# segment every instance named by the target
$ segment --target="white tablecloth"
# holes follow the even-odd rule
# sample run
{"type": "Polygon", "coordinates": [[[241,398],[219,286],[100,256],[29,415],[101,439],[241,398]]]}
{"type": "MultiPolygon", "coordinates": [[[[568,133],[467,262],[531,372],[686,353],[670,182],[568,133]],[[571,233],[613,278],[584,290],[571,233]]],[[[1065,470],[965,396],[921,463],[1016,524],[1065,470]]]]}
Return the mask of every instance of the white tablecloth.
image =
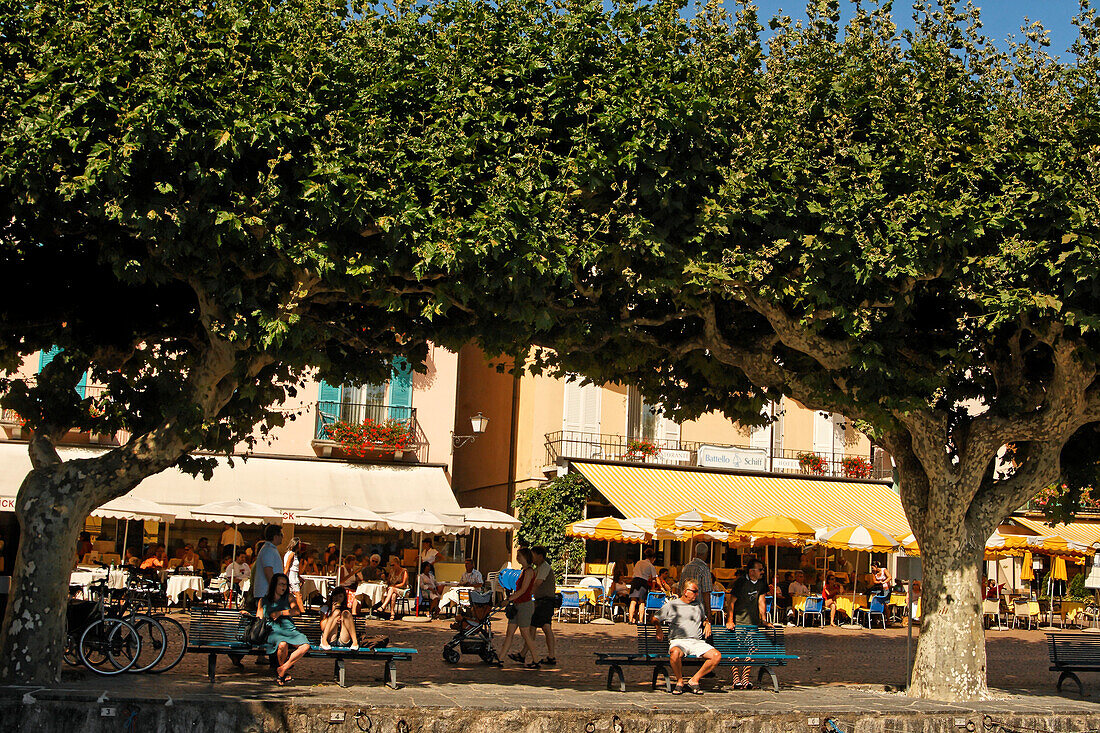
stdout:
{"type": "Polygon", "coordinates": [[[300,575],[301,583],[301,590],[303,599],[307,600],[313,592],[319,593],[327,602],[335,579],[328,576],[300,575]]]}
{"type": "Polygon", "coordinates": [[[201,576],[181,575],[174,575],[169,577],[167,581],[166,594],[170,601],[177,604],[181,603],[181,597],[185,595],[190,595],[201,594],[204,587],[204,582],[201,576]]]}
{"type": "Polygon", "coordinates": [[[386,585],[379,583],[360,583],[355,592],[356,596],[364,597],[372,605],[381,602],[385,594],[386,589],[386,585]]]}
{"type": "Polygon", "coordinates": [[[81,586],[81,597],[86,595],[87,589],[91,582],[107,578],[109,589],[123,589],[127,587],[127,573],[120,569],[109,571],[103,567],[95,569],[81,569],[73,572],[70,577],[70,586],[81,586]]]}
{"type": "Polygon", "coordinates": [[[442,596],[439,603],[439,610],[441,611],[453,605],[458,605],[459,601],[459,592],[464,590],[467,591],[473,591],[478,590],[473,587],[463,586],[454,587],[446,591],[442,596]]]}

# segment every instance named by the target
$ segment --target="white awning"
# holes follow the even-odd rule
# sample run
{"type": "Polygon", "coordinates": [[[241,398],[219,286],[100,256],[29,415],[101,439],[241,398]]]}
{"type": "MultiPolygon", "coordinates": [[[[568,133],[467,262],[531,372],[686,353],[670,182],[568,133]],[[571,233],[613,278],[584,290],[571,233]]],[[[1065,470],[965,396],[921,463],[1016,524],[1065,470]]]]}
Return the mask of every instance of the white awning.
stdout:
{"type": "MultiPolygon", "coordinates": [[[[286,521],[293,521],[295,513],[326,505],[345,503],[364,507],[379,513],[414,511],[426,508],[445,516],[454,516],[461,525],[463,515],[442,467],[393,464],[353,464],[337,461],[252,456],[246,461],[236,456],[230,468],[223,456],[210,481],[191,477],[173,468],[146,479],[129,493],[162,504],[180,519],[192,519],[189,510],[207,503],[229,499],[241,499],[267,505],[282,512],[286,521]]],[[[0,510],[11,511],[20,485],[31,467],[25,443],[0,444],[0,510]]],[[[95,457],[105,451],[62,447],[59,452],[64,460],[95,457]]]]}

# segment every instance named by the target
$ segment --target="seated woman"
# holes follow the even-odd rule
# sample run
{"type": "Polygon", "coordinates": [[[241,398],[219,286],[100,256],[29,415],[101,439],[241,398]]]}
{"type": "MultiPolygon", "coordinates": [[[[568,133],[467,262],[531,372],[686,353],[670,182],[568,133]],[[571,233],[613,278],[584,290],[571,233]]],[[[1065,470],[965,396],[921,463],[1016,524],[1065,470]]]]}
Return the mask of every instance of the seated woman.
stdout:
{"type": "Polygon", "coordinates": [[[317,561],[317,550],[309,548],[302,551],[301,560],[299,570],[299,576],[307,575],[314,576],[320,575],[320,568],[317,561]]]}
{"type": "Polygon", "coordinates": [[[658,570],[658,574],[654,581],[653,591],[662,592],[670,598],[677,595],[669,573],[669,569],[663,567],[658,570]]]}
{"type": "Polygon", "coordinates": [[[823,609],[830,611],[830,625],[837,625],[836,615],[838,610],[837,603],[837,599],[842,593],[842,587],[838,582],[834,576],[830,574],[827,579],[822,591],[823,609]]]}
{"type": "Polygon", "coordinates": [[[391,555],[388,562],[387,573],[387,587],[381,603],[382,612],[392,619],[396,613],[396,605],[399,598],[403,597],[409,586],[408,570],[401,566],[400,559],[395,555],[391,555]]]}
{"type": "Polygon", "coordinates": [[[349,607],[349,597],[348,590],[342,586],[338,586],[332,591],[321,621],[321,636],[320,645],[322,649],[329,650],[334,642],[338,646],[349,646],[352,651],[359,649],[355,628],[353,615],[349,607]]]}
{"type": "Polygon", "coordinates": [[[278,685],[282,686],[291,679],[289,672],[292,666],[311,649],[308,640],[294,625],[291,618],[299,613],[291,602],[288,577],[283,573],[277,573],[272,576],[267,594],[259,601],[258,614],[262,614],[271,620],[271,631],[264,646],[267,654],[275,654],[279,665],[276,669],[276,680],[278,685]]]}
{"type": "Polygon", "coordinates": [[[426,561],[421,563],[419,578],[419,590],[422,602],[427,604],[429,608],[429,614],[433,619],[438,613],[438,607],[442,593],[439,585],[436,580],[434,572],[434,567],[432,563],[426,561]]]}
{"type": "Polygon", "coordinates": [[[361,568],[357,567],[355,555],[350,554],[344,558],[344,562],[337,570],[337,585],[345,588],[347,592],[348,609],[353,616],[357,614],[359,606],[359,602],[355,592],[361,579],[361,568]]]}

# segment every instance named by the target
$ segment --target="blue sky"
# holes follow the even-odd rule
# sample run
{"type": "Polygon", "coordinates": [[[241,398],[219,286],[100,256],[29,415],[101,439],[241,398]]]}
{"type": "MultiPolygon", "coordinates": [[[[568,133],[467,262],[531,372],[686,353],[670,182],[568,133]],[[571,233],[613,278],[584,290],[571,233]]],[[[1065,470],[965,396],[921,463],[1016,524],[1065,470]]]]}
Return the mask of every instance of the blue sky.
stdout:
{"type": "MultiPolygon", "coordinates": [[[[1054,55],[1062,55],[1076,38],[1076,29],[1070,22],[1079,9],[1078,0],[975,0],[982,12],[983,29],[986,35],[997,41],[1005,41],[1011,34],[1021,38],[1019,29],[1026,17],[1033,21],[1039,20],[1050,33],[1051,46],[1049,51],[1054,55]]],[[[804,18],[805,0],[755,0],[762,23],[767,28],[767,20],[780,11],[796,19],[804,18]]],[[[895,0],[894,17],[901,27],[911,26],[911,3],[906,0],[895,0]]],[[[733,3],[727,1],[727,6],[732,12],[735,8],[733,3]]],[[[842,11],[851,10],[846,5],[842,0],[842,11]]]]}

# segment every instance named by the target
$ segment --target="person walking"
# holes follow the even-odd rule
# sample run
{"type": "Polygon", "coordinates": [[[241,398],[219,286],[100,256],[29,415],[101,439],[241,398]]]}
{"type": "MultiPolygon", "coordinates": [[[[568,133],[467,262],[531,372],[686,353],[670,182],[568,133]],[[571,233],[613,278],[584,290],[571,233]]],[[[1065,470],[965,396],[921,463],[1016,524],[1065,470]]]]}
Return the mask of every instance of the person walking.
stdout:
{"type": "Polygon", "coordinates": [[[669,624],[669,665],[676,680],[672,693],[679,695],[686,691],[698,695],[703,694],[700,688],[700,680],[715,669],[721,659],[720,652],[704,640],[711,636],[711,624],[701,605],[696,602],[700,589],[697,581],[681,579],[681,596],[665,603],[656,615],[655,637],[659,640],[664,640],[664,625],[669,624]],[[685,655],[703,658],[703,663],[685,685],[683,674],[683,659],[685,655]]]}
{"type": "Polygon", "coordinates": [[[529,548],[524,547],[517,550],[517,558],[522,571],[517,581],[516,590],[506,598],[514,607],[513,615],[509,618],[505,639],[500,656],[524,665],[529,669],[540,669],[534,650],[534,640],[531,626],[534,609],[533,590],[535,575],[533,567],[533,554],[529,548]],[[509,655],[508,652],[517,629],[519,630],[524,644],[524,652],[509,655]],[[526,663],[526,653],[530,654],[531,662],[526,663]]]}
{"type": "MultiPolygon", "coordinates": [[[[765,598],[767,590],[767,582],[764,578],[764,565],[758,558],[753,558],[748,561],[744,574],[730,587],[732,598],[727,615],[726,626],[733,631],[737,625],[770,628],[771,624],[766,621],[766,611],[765,598]]],[[[734,669],[734,689],[752,689],[754,685],[750,680],[751,667],[745,666],[734,669]]]]}
{"type": "Polygon", "coordinates": [[[547,558],[548,549],[544,546],[538,545],[531,548],[535,570],[534,589],[533,596],[535,605],[532,617],[532,641],[538,629],[543,631],[547,648],[547,656],[539,661],[539,665],[556,666],[556,639],[552,626],[553,617],[557,609],[556,577],[552,567],[547,558]]]}
{"type": "Polygon", "coordinates": [[[695,545],[694,559],[685,565],[681,571],[680,580],[681,588],[686,581],[690,580],[697,583],[698,589],[694,602],[702,607],[709,620],[712,610],[710,605],[713,586],[713,573],[705,558],[709,557],[710,547],[706,542],[700,542],[695,545]]]}
{"type": "Polygon", "coordinates": [[[291,596],[297,604],[299,612],[304,613],[304,605],[301,593],[300,568],[300,552],[301,540],[297,537],[293,537],[290,542],[287,550],[283,557],[283,569],[288,578],[291,596]]]}
{"type": "Polygon", "coordinates": [[[646,613],[645,609],[648,592],[658,574],[653,562],[656,554],[652,547],[647,547],[644,551],[642,559],[635,564],[629,592],[630,601],[628,609],[628,622],[633,623],[644,623],[646,613]]]}

